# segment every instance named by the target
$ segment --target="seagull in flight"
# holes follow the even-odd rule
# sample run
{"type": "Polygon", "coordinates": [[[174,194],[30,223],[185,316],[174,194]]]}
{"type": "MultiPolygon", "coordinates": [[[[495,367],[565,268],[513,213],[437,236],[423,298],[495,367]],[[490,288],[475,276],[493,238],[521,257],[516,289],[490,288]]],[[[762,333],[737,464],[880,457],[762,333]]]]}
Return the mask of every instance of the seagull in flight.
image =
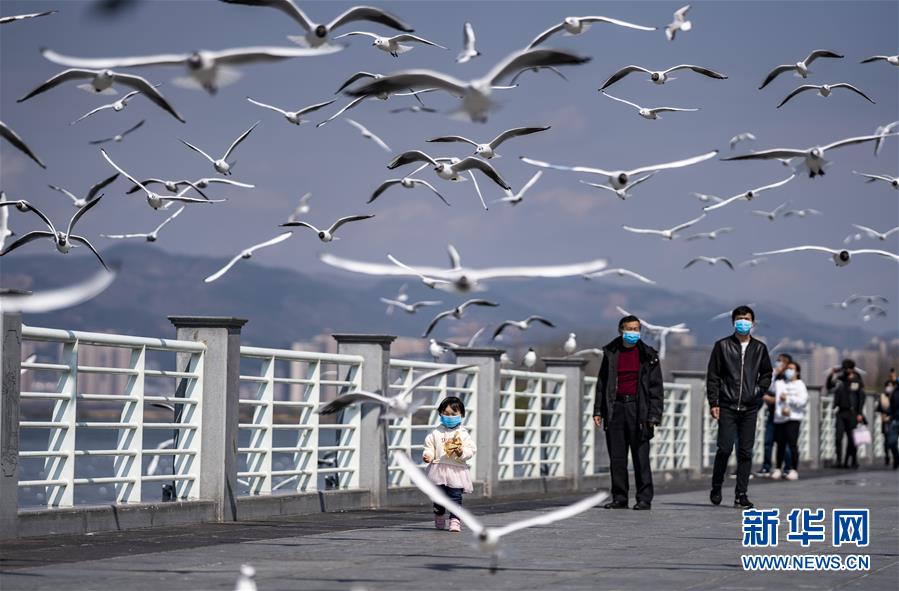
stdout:
{"type": "Polygon", "coordinates": [[[872,183],[878,181],[883,181],[889,183],[892,188],[899,190],[899,177],[894,177],[887,175],[880,175],[865,173],[860,173],[856,171],[852,171],[852,173],[861,176],[865,177],[868,179],[865,183],[872,183]]]}
{"type": "Polygon", "coordinates": [[[42,314],[73,307],[95,298],[109,287],[115,279],[118,271],[114,264],[112,269],[101,269],[89,278],[78,283],[61,288],[34,293],[0,294],[0,308],[3,312],[29,314],[42,314]]]}
{"type": "Polygon", "coordinates": [[[461,348],[471,348],[477,340],[483,333],[486,328],[486,326],[477,330],[468,340],[464,345],[459,344],[448,341],[434,341],[441,346],[453,350],[461,348]]]}
{"type": "Polygon", "coordinates": [[[111,137],[98,140],[89,141],[89,144],[94,145],[99,145],[110,142],[110,141],[118,143],[122,142],[125,136],[136,130],[142,126],[145,122],[145,120],[142,120],[136,124],[132,127],[126,130],[120,134],[115,135],[111,137]]]}
{"type": "Polygon", "coordinates": [[[885,137],[886,137],[895,129],[899,126],[899,121],[895,121],[885,125],[876,127],[874,134],[881,137],[875,142],[874,155],[878,156],[880,152],[885,137]]]}
{"type": "Polygon", "coordinates": [[[449,269],[434,267],[419,267],[415,269],[399,262],[396,258],[388,255],[393,264],[384,264],[361,262],[345,259],[326,253],[320,254],[320,259],[327,265],[352,272],[370,275],[391,277],[416,276],[432,282],[431,286],[459,293],[465,293],[482,290],[484,281],[507,278],[556,278],[582,275],[602,270],[608,265],[606,259],[598,259],[582,263],[548,266],[533,266],[499,267],[476,269],[462,266],[458,251],[450,244],[448,248],[451,265],[449,269]]]}
{"type": "Polygon", "coordinates": [[[786,201],[771,211],[757,210],[752,210],[752,214],[766,217],[770,221],[774,221],[781,212],[788,206],[790,202],[786,201]]]}
{"type": "Polygon", "coordinates": [[[30,158],[42,168],[46,169],[47,167],[18,134],[10,128],[2,121],[0,121],[0,137],[6,140],[16,148],[30,158]]]}
{"type": "Polygon", "coordinates": [[[392,114],[397,114],[402,112],[421,113],[438,113],[437,109],[426,107],[419,105],[409,105],[407,106],[401,107],[388,111],[392,114]]]}
{"type": "Polygon", "coordinates": [[[412,189],[418,186],[424,186],[431,190],[442,202],[448,206],[450,205],[442,195],[428,182],[424,180],[407,177],[400,178],[388,179],[382,182],[375,190],[372,195],[366,203],[371,203],[379,197],[384,191],[393,186],[398,185],[407,189],[412,189]]]}
{"type": "Polygon", "coordinates": [[[539,73],[540,70],[549,70],[567,82],[568,78],[560,71],[556,68],[551,66],[540,66],[536,67],[522,69],[511,78],[509,82],[509,86],[517,86],[517,80],[523,73],[530,72],[539,73]]]}
{"type": "Polygon", "coordinates": [[[625,188],[629,183],[632,177],[642,173],[685,167],[710,159],[718,154],[717,149],[704,154],[681,160],[655,165],[641,167],[630,170],[609,171],[593,167],[557,165],[524,157],[520,158],[525,163],[544,168],[566,171],[579,172],[606,176],[610,185],[616,190],[625,188]]]}
{"type": "Polygon", "coordinates": [[[716,79],[725,79],[729,78],[725,75],[704,67],[687,64],[681,64],[664,70],[655,71],[634,65],[630,65],[623,68],[612,74],[603,84],[599,90],[602,91],[625,77],[631,73],[636,72],[641,72],[649,74],[649,80],[656,84],[661,85],[670,80],[674,80],[670,73],[681,70],[689,70],[702,75],[716,79]]]}
{"type": "Polygon", "coordinates": [[[166,225],[176,218],[187,206],[182,206],[161,223],[152,231],[148,233],[118,234],[100,234],[101,237],[112,239],[121,239],[142,238],[151,243],[157,241],[159,231],[166,225]]]}
{"type": "Polygon", "coordinates": [[[453,158],[434,158],[419,150],[410,150],[399,155],[387,166],[390,170],[415,162],[426,162],[411,174],[414,174],[429,164],[433,166],[433,170],[439,178],[450,181],[461,181],[466,179],[462,174],[467,171],[474,184],[478,195],[485,210],[487,207],[476,181],[473,170],[478,170],[506,191],[510,191],[511,187],[488,162],[472,156],[463,159],[453,158]]]}
{"type": "Polygon", "coordinates": [[[75,208],[80,208],[84,206],[90,201],[94,199],[99,192],[108,185],[115,181],[119,177],[119,172],[93,185],[89,190],[87,194],[84,198],[79,198],[69,191],[51,184],[49,188],[62,193],[71,199],[75,208]]]}
{"type": "Polygon", "coordinates": [[[244,132],[236,139],[232,143],[224,154],[220,159],[215,159],[199,148],[182,139],[180,141],[191,149],[199,153],[212,163],[217,172],[224,175],[230,175],[232,164],[227,162],[227,159],[240,143],[259,125],[260,121],[258,121],[244,132]]]}
{"type": "Polygon", "coordinates": [[[625,200],[632,196],[631,189],[655,175],[657,171],[654,171],[646,175],[632,180],[621,188],[617,189],[611,186],[600,183],[593,183],[582,180],[580,180],[581,183],[592,187],[608,190],[616,194],[620,199],[625,200]]]}
{"type": "MultiPolygon", "coordinates": [[[[733,309],[731,309],[716,315],[709,319],[710,322],[721,320],[726,318],[730,318],[732,315],[733,309]]],[[[754,307],[758,304],[754,303],[750,303],[746,305],[750,307],[754,307]]]]}
{"type": "Polygon", "coordinates": [[[442,319],[447,318],[461,319],[466,309],[471,306],[477,306],[496,307],[500,305],[489,300],[474,298],[476,299],[470,299],[455,307],[449,310],[444,311],[436,315],[431,321],[422,335],[422,338],[427,338],[436,326],[442,319]]]}
{"type": "Polygon", "coordinates": [[[707,203],[721,203],[723,200],[723,198],[717,196],[695,192],[694,192],[691,194],[698,198],[700,202],[707,203]]]}
{"type": "Polygon", "coordinates": [[[879,295],[867,295],[853,294],[846,299],[840,302],[831,303],[826,306],[831,307],[835,307],[843,309],[847,309],[850,306],[860,302],[864,302],[868,305],[879,303],[888,303],[888,299],[879,295]]]}
{"type": "MultiPolygon", "coordinates": [[[[117,93],[113,84],[118,83],[143,93],[148,99],[183,123],[185,119],[179,114],[157,89],[160,85],[153,85],[145,77],[117,72],[110,69],[99,69],[69,68],[52,77],[22,97],[16,100],[18,104],[69,81],[78,80],[90,80],[77,86],[78,88],[95,94],[112,95],[117,93]]],[[[120,101],[111,104],[116,111],[121,111],[128,97],[133,96],[133,91],[120,101]]],[[[100,108],[111,108],[108,105],[100,108]]]]}
{"type": "Polygon", "coordinates": [[[407,303],[392,299],[381,297],[380,301],[391,307],[396,307],[410,314],[416,313],[419,308],[431,306],[440,305],[443,301],[435,301],[427,300],[410,303],[407,303]]]}
{"type": "Polygon", "coordinates": [[[886,317],[888,312],[879,306],[873,305],[868,305],[863,308],[860,312],[860,316],[859,316],[862,321],[867,322],[874,318],[879,318],[886,317]]]}
{"type": "MultiPolygon", "coordinates": [[[[0,251],[2,251],[7,238],[16,235],[13,231],[9,229],[8,223],[9,211],[6,207],[0,205],[0,251]]],[[[0,204],[7,202],[5,192],[0,191],[0,204]]]]}
{"type": "Polygon", "coordinates": [[[826,145],[802,149],[779,148],[749,153],[744,155],[721,158],[725,161],[768,159],[802,158],[811,178],[819,175],[823,176],[828,162],[824,157],[829,150],[871,141],[875,141],[881,138],[894,136],[899,134],[892,133],[887,135],[875,135],[854,137],[836,141],[826,145]]]}
{"type": "Polygon", "coordinates": [[[389,153],[392,151],[384,141],[361,124],[350,118],[343,119],[358,130],[364,138],[372,140],[380,147],[389,153]]]}
{"type": "Polygon", "coordinates": [[[29,19],[46,16],[54,14],[58,12],[58,10],[51,10],[42,12],[8,16],[4,17],[0,17],[0,24],[7,24],[18,21],[22,20],[29,19]]]}
{"type": "Polygon", "coordinates": [[[871,254],[893,259],[894,261],[899,262],[899,254],[888,252],[882,250],[868,249],[851,250],[845,249],[835,249],[819,246],[811,246],[806,245],[765,252],[753,253],[753,256],[763,256],[768,255],[810,251],[826,253],[830,255],[836,266],[841,267],[847,266],[850,262],[853,256],[865,254],[871,254]]]}
{"type": "Polygon", "coordinates": [[[269,240],[252,246],[242,251],[234,257],[223,267],[211,275],[204,279],[204,283],[210,283],[215,281],[228,272],[239,260],[251,258],[256,251],[282,242],[291,236],[293,232],[287,231],[269,240]]]}
{"type": "Polygon", "coordinates": [[[887,240],[892,234],[899,232],[899,226],[893,228],[887,231],[882,233],[868,227],[861,225],[851,224],[857,229],[865,233],[869,238],[876,239],[883,241],[887,240]]]}
{"type": "Polygon", "coordinates": [[[355,6],[344,11],[328,23],[315,23],[297,6],[293,0],[219,0],[225,3],[274,8],[286,14],[300,25],[307,32],[302,36],[288,36],[288,39],[300,45],[312,48],[320,48],[326,45],[330,45],[329,35],[337,28],[352,22],[366,21],[380,24],[404,32],[414,32],[412,28],[397,17],[381,9],[367,6],[355,6]]]}
{"type": "Polygon", "coordinates": [[[335,99],[307,106],[295,111],[289,111],[255,100],[247,96],[247,101],[255,105],[274,111],[283,115],[288,122],[298,126],[310,121],[301,117],[302,115],[316,111],[329,105],[336,101],[335,99]]]}
{"type": "Polygon", "coordinates": [[[722,263],[728,267],[732,270],[735,270],[732,262],[728,258],[724,257],[716,257],[698,256],[689,261],[684,267],[685,269],[690,267],[698,262],[705,262],[712,266],[718,263],[722,263]]]}
{"type": "MultiPolygon", "coordinates": [[[[147,186],[154,184],[162,184],[169,192],[178,192],[182,186],[186,186],[195,189],[198,193],[203,194],[201,189],[205,189],[212,184],[224,184],[244,188],[255,188],[255,185],[240,182],[229,179],[217,177],[211,178],[201,178],[194,181],[184,180],[179,180],[175,181],[151,178],[141,181],[141,185],[147,186]]],[[[140,185],[134,184],[125,194],[132,194],[142,189],[140,185]]]]}
{"type": "Polygon", "coordinates": [[[814,50],[803,60],[791,65],[790,64],[780,65],[773,69],[766,77],[758,89],[761,90],[782,73],[794,71],[796,75],[807,78],[810,72],[809,67],[812,62],[819,58],[831,58],[842,59],[844,56],[829,50],[814,50]]]}
{"type": "Polygon", "coordinates": [[[519,137],[548,130],[551,126],[543,126],[541,127],[521,127],[509,129],[501,133],[487,143],[479,143],[470,139],[458,135],[446,136],[439,136],[425,141],[430,142],[463,142],[475,146],[475,155],[483,158],[490,159],[501,156],[495,152],[499,146],[506,141],[515,137],[519,137]]]}
{"type": "Polygon", "coordinates": [[[891,65],[899,67],[899,55],[876,55],[865,59],[860,62],[861,64],[877,62],[878,61],[884,61],[891,65]]]}
{"type": "Polygon", "coordinates": [[[590,57],[583,57],[567,51],[538,48],[514,52],[499,62],[482,77],[467,81],[436,71],[422,69],[401,71],[372,80],[356,88],[344,91],[351,96],[366,96],[414,89],[436,88],[461,98],[460,113],[465,113],[473,122],[486,122],[488,111],[496,106],[491,97],[494,87],[506,78],[515,74],[526,68],[542,66],[581,65],[590,61],[590,57]]]}
{"type": "Polygon", "coordinates": [[[537,315],[532,315],[520,321],[515,321],[507,320],[502,322],[494,331],[490,340],[496,340],[506,328],[513,327],[517,328],[522,331],[527,330],[533,322],[537,322],[549,327],[554,328],[556,325],[544,317],[537,315]]]}
{"type": "Polygon", "coordinates": [[[657,235],[668,240],[673,240],[678,237],[678,233],[687,228],[697,223],[706,217],[705,213],[696,218],[668,229],[661,230],[636,228],[625,225],[624,224],[623,229],[630,232],[641,234],[650,234],[657,235]]]}
{"type": "Polygon", "coordinates": [[[380,393],[362,390],[358,390],[340,395],[333,400],[322,405],[317,412],[321,415],[327,415],[336,413],[355,403],[375,403],[381,406],[382,410],[381,419],[399,419],[411,417],[424,404],[425,399],[421,397],[416,398],[413,396],[416,390],[429,380],[474,367],[473,365],[453,365],[436,369],[421,375],[410,385],[402,388],[400,392],[391,396],[385,396],[380,393]]]}
{"type": "Polygon", "coordinates": [[[606,276],[607,275],[615,275],[619,277],[630,277],[647,284],[655,286],[656,282],[642,275],[624,268],[615,268],[613,269],[607,269],[593,273],[582,275],[586,279],[594,279],[606,276]]]}
{"type": "Polygon", "coordinates": [[[614,100],[631,106],[637,109],[639,115],[644,118],[650,120],[656,120],[662,118],[657,114],[664,112],[691,112],[698,111],[698,108],[686,108],[664,107],[647,108],[626,100],[615,97],[603,91],[601,91],[604,96],[614,100]]]}
{"type": "Polygon", "coordinates": [[[507,196],[496,200],[491,203],[503,202],[508,203],[512,206],[518,205],[523,199],[525,194],[539,179],[542,175],[542,171],[537,171],[517,193],[507,195],[507,196]]]}
{"type": "Polygon", "coordinates": [[[820,97],[829,97],[834,89],[843,88],[854,92],[869,101],[870,103],[875,104],[873,100],[855,86],[847,83],[830,84],[816,85],[807,84],[799,86],[785,97],[777,107],[780,108],[796,95],[809,90],[816,90],[820,97]]]}
{"type": "Polygon", "coordinates": [[[685,5],[673,13],[673,21],[665,27],[666,38],[670,41],[674,40],[678,31],[686,32],[692,29],[692,22],[686,19],[686,13],[691,9],[690,5],[685,5]]]}
{"type": "Polygon", "coordinates": [[[71,218],[65,231],[59,231],[45,214],[29,202],[21,200],[17,201],[6,201],[0,202],[0,207],[15,206],[19,211],[24,212],[30,211],[36,214],[47,226],[49,230],[40,230],[28,232],[4,248],[0,254],[0,258],[21,246],[38,239],[47,238],[52,240],[57,251],[62,254],[68,254],[76,243],[86,246],[96,257],[104,268],[109,269],[99,253],[85,237],[73,234],[74,228],[80,218],[99,203],[103,195],[99,195],[75,212],[71,218]]]}
{"type": "Polygon", "coordinates": [[[463,48],[456,58],[456,63],[466,63],[475,57],[480,56],[482,53],[475,48],[476,39],[473,27],[470,22],[465,22],[463,28],[463,48]]]}
{"type": "Polygon", "coordinates": [[[319,229],[309,223],[302,221],[290,221],[279,225],[282,227],[305,227],[310,229],[317,233],[319,240],[325,243],[341,239],[334,235],[337,230],[345,224],[356,221],[359,221],[375,217],[374,214],[368,214],[366,215],[353,215],[340,218],[334,222],[331,226],[326,229],[319,229]]]}
{"type": "Polygon", "coordinates": [[[309,191],[301,197],[298,205],[294,211],[290,216],[287,221],[290,222],[298,221],[301,216],[308,214],[310,210],[309,201],[312,195],[309,191]]]}
{"type": "Polygon", "coordinates": [[[767,259],[764,257],[758,257],[760,258],[755,258],[744,261],[738,264],[738,267],[755,267],[759,265],[767,259]]]}
{"type": "Polygon", "coordinates": [[[717,239],[720,234],[731,232],[734,229],[731,227],[723,227],[710,232],[698,233],[690,236],[685,239],[687,241],[692,241],[702,239],[706,239],[713,240],[717,239]]]}
{"type": "Polygon", "coordinates": [[[791,181],[796,175],[792,174],[786,179],[764,186],[752,189],[725,199],[717,203],[704,207],[702,211],[709,212],[724,207],[736,201],[741,200],[751,201],[762,192],[782,186],[791,181]]]}
{"type": "Polygon", "coordinates": [[[822,212],[816,209],[809,208],[805,209],[791,210],[785,212],[782,217],[790,217],[795,216],[799,218],[804,218],[810,215],[822,215],[822,212]]]}
{"type": "Polygon", "coordinates": [[[335,40],[350,36],[366,36],[374,39],[372,46],[389,54],[394,57],[398,57],[399,54],[411,51],[414,47],[405,43],[419,43],[440,48],[446,50],[447,48],[423,38],[409,33],[404,33],[390,37],[381,36],[369,32],[357,31],[353,31],[335,37],[335,40]]]}
{"type": "Polygon", "coordinates": [[[656,27],[648,27],[620,20],[602,16],[585,16],[581,17],[567,17],[561,22],[551,27],[538,35],[526,48],[531,49],[543,43],[551,36],[558,32],[562,32],[567,35],[572,36],[581,34],[585,32],[595,23],[606,23],[637,30],[648,31],[655,31],[656,27]]]}
{"type": "Polygon", "coordinates": [[[142,92],[136,90],[128,93],[120,99],[112,103],[106,104],[91,110],[77,119],[71,122],[70,125],[74,125],[79,122],[101,111],[109,109],[119,112],[123,110],[127,105],[129,100],[142,92]]]}
{"type": "MultiPolygon", "coordinates": [[[[405,283],[403,283],[398,290],[397,295],[392,298],[394,300],[402,303],[406,303],[409,299],[409,294],[408,296],[407,289],[408,285],[405,283]]],[[[385,310],[385,314],[390,315],[392,314],[394,309],[393,305],[388,305],[385,310]]]]}
{"type": "Polygon", "coordinates": [[[754,141],[757,139],[755,135],[750,132],[744,132],[736,135],[732,137],[729,141],[730,150],[733,151],[734,147],[740,142],[745,141],[754,141]]]}

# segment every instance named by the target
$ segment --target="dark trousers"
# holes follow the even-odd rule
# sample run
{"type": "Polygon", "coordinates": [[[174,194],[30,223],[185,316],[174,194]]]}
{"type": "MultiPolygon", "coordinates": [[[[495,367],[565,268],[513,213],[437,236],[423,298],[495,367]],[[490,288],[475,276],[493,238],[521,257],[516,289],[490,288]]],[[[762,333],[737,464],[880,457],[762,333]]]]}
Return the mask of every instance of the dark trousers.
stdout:
{"type": "Polygon", "coordinates": [[[836,455],[835,459],[836,465],[847,465],[857,466],[857,450],[852,436],[852,432],[857,426],[856,415],[850,410],[841,410],[836,414],[835,439],[835,443],[836,455]],[[843,446],[842,446],[844,435],[847,441],[845,460],[842,453],[843,446]]]}
{"type": "Polygon", "coordinates": [[[791,469],[798,470],[799,456],[798,442],[801,422],[793,420],[774,424],[776,443],[777,441],[776,464],[778,469],[782,468],[787,471],[791,469]]]}
{"type": "MultiPolygon", "coordinates": [[[[773,465],[772,461],[775,445],[775,424],[773,420],[774,416],[774,410],[769,408],[765,427],[764,442],[764,450],[762,470],[766,472],[770,471],[773,465]]],[[[788,447],[786,451],[785,460],[786,465],[792,465],[791,462],[790,448],[788,447]]]]}
{"type": "Polygon", "coordinates": [[[636,402],[615,401],[610,422],[606,425],[606,439],[610,460],[611,489],[613,501],[628,503],[628,451],[630,451],[633,464],[637,501],[651,504],[653,497],[653,486],[649,453],[651,444],[646,430],[641,429],[637,419],[636,402]]]}
{"type": "Polygon", "coordinates": [[[899,467],[899,420],[894,420],[889,422],[885,436],[885,441],[888,448],[892,454],[892,464],[894,468],[899,467]]]}
{"type": "MultiPolygon", "coordinates": [[[[462,505],[463,488],[455,488],[444,485],[437,485],[448,497],[458,505],[462,505]]],[[[435,515],[444,515],[446,512],[446,508],[434,502],[434,511],[435,515]]],[[[457,516],[450,512],[449,515],[450,518],[456,518],[457,516]]]]}
{"type": "Polygon", "coordinates": [[[737,442],[737,474],[735,494],[740,495],[747,492],[752,463],[752,453],[755,437],[756,424],[758,409],[737,411],[724,407],[720,407],[717,438],[717,449],[714,464],[712,483],[713,488],[720,488],[723,483],[727,467],[735,442],[737,442]]]}

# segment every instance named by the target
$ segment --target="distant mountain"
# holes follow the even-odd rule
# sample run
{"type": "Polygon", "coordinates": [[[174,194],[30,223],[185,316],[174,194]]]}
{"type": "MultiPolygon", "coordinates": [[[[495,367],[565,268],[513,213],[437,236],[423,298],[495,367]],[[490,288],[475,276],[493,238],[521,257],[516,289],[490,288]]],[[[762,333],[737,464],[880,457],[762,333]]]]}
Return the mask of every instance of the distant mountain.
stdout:
{"type": "MultiPolygon", "coordinates": [[[[122,271],[114,284],[101,296],[81,306],[49,314],[28,316],[26,323],[41,326],[152,336],[169,336],[174,332],[167,315],[235,316],[250,319],[243,330],[244,343],[278,348],[327,332],[356,332],[419,336],[432,316],[443,307],[420,310],[415,316],[398,311],[386,316],[379,296],[391,297],[404,281],[325,272],[314,275],[242,261],[222,279],[209,286],[201,279],[225,263],[225,259],[169,253],[155,246],[144,243],[113,246],[104,251],[105,259],[122,262],[122,271]]],[[[481,323],[522,318],[536,312],[555,321],[558,330],[535,328],[527,341],[560,343],[571,330],[586,347],[615,335],[616,304],[657,324],[687,323],[699,344],[708,344],[730,332],[729,319],[712,322],[708,319],[736,304],[695,293],[679,293],[622,280],[600,281],[571,278],[558,280],[494,281],[482,295],[501,304],[499,308],[476,309],[469,321],[448,321],[435,331],[438,338],[471,334],[481,323]]],[[[0,260],[0,286],[30,289],[45,289],[74,283],[97,268],[94,257],[49,255],[8,256],[0,260]]],[[[846,328],[814,321],[791,309],[782,306],[760,305],[758,311],[762,325],[757,331],[773,343],[784,337],[850,348],[862,347],[874,334],[856,327],[846,328]]],[[[459,296],[430,290],[413,279],[408,281],[411,299],[442,299],[446,309],[462,300],[459,296]]],[[[521,342],[523,336],[512,330],[507,342],[521,342]]]]}

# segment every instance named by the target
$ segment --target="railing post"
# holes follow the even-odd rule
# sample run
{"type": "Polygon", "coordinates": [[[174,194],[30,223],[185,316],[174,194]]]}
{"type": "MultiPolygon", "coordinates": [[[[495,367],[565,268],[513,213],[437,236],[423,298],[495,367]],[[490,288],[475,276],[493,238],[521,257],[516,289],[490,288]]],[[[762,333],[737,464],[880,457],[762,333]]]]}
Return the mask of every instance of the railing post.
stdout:
{"type": "Polygon", "coordinates": [[[17,538],[19,438],[20,401],[21,349],[22,321],[20,313],[0,313],[0,379],[2,379],[2,395],[0,395],[0,539],[17,538]]]}
{"type": "MultiPolygon", "coordinates": [[[[360,487],[370,490],[372,507],[380,507],[386,504],[388,488],[388,458],[386,425],[380,419],[381,410],[379,405],[372,403],[362,403],[361,408],[360,428],[358,441],[363,442],[359,447],[359,468],[358,479],[360,487]]],[[[396,337],[388,335],[362,334],[333,334],[333,338],[337,341],[337,354],[355,355],[363,357],[360,386],[364,390],[389,395],[389,374],[390,346],[396,337]]]]}
{"type": "Polygon", "coordinates": [[[800,466],[805,463],[813,469],[818,469],[821,465],[821,453],[820,440],[821,420],[820,403],[822,388],[810,386],[807,388],[808,394],[808,402],[806,408],[806,420],[809,445],[809,451],[808,458],[802,458],[800,452],[800,466]]]}
{"type": "MultiPolygon", "coordinates": [[[[204,357],[202,381],[203,385],[199,439],[199,457],[193,461],[200,461],[199,474],[199,499],[215,501],[218,521],[233,521],[237,519],[237,450],[239,418],[240,334],[246,319],[227,317],[181,316],[169,316],[169,320],[176,327],[176,339],[203,342],[206,346],[204,357]]],[[[190,354],[178,354],[177,367],[181,370],[188,366],[190,354]]]]}
{"type": "Polygon", "coordinates": [[[453,350],[458,365],[474,365],[478,368],[477,390],[474,394],[476,401],[475,441],[477,449],[475,480],[484,482],[486,496],[494,496],[499,478],[499,451],[500,369],[500,360],[503,350],[494,348],[469,348],[461,347],[453,350]]]}
{"type": "Polygon", "coordinates": [[[549,357],[543,358],[546,373],[565,375],[565,387],[563,401],[563,451],[562,476],[572,479],[575,490],[579,489],[583,473],[581,458],[582,447],[581,438],[584,417],[582,403],[585,368],[590,360],[578,357],[562,357],[556,358],[549,357]]]}
{"type": "Polygon", "coordinates": [[[705,414],[709,412],[706,400],[705,372],[699,371],[673,371],[672,376],[675,383],[689,385],[691,389],[690,394],[690,414],[688,422],[689,428],[689,455],[686,467],[690,470],[694,477],[698,477],[702,470],[704,438],[703,427],[705,414]]]}

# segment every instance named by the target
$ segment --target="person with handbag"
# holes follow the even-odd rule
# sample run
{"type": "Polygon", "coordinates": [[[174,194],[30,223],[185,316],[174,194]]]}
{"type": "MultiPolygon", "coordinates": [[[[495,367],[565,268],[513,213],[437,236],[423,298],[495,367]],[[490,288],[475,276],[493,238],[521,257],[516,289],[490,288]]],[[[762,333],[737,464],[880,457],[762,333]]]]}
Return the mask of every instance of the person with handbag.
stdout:
{"type": "Polygon", "coordinates": [[[862,413],[865,393],[863,381],[855,368],[855,362],[850,359],[844,359],[840,368],[833,368],[827,378],[826,385],[827,389],[833,393],[833,404],[835,411],[836,430],[835,441],[836,454],[834,460],[836,468],[858,468],[857,453],[857,447],[853,437],[853,432],[860,424],[864,423],[864,417],[862,413]],[[842,453],[844,436],[847,440],[845,459],[842,453]]]}

